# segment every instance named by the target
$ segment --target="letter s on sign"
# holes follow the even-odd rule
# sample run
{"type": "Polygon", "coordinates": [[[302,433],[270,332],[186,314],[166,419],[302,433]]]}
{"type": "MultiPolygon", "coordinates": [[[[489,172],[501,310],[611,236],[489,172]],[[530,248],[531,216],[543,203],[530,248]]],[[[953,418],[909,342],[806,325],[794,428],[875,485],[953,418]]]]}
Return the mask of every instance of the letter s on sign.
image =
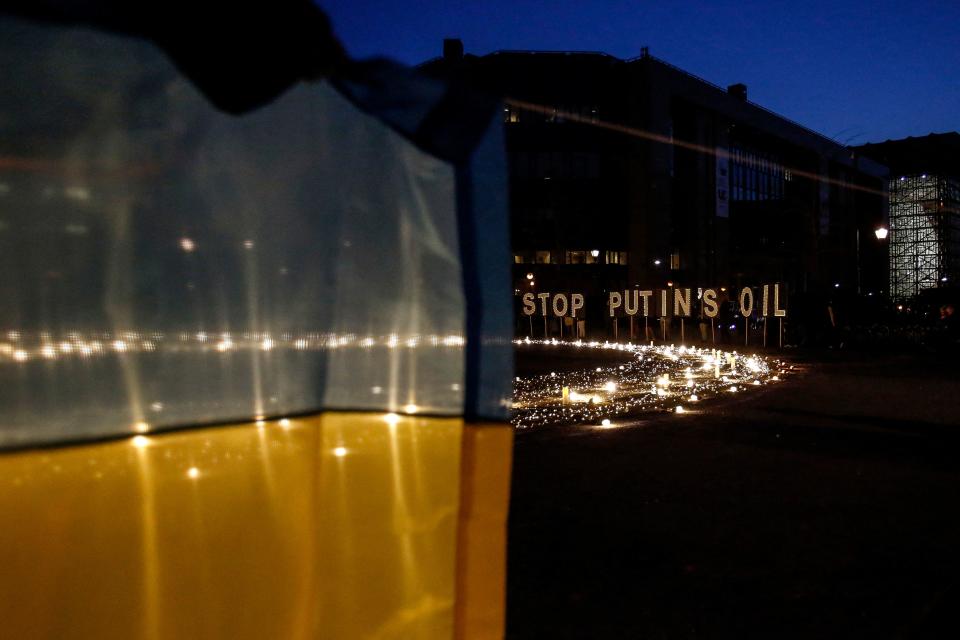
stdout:
{"type": "Polygon", "coordinates": [[[716,300],[717,294],[716,290],[709,288],[704,290],[702,298],[703,310],[705,316],[709,318],[715,318],[718,314],[718,305],[716,300]]]}
{"type": "Polygon", "coordinates": [[[529,316],[535,313],[534,293],[525,293],[522,298],[523,306],[523,314],[529,316]]]}

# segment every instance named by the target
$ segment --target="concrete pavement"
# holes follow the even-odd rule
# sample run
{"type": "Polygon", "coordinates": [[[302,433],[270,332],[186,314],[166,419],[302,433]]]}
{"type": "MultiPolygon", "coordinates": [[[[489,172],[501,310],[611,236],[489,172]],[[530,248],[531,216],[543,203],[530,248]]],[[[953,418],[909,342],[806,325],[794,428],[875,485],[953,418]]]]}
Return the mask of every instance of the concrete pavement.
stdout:
{"type": "Polygon", "coordinates": [[[695,414],[654,416],[617,429],[551,428],[519,433],[516,440],[509,546],[508,638],[917,638],[938,637],[960,608],[960,384],[955,361],[935,355],[874,355],[822,352],[792,357],[802,372],[779,385],[705,405],[695,414]]]}

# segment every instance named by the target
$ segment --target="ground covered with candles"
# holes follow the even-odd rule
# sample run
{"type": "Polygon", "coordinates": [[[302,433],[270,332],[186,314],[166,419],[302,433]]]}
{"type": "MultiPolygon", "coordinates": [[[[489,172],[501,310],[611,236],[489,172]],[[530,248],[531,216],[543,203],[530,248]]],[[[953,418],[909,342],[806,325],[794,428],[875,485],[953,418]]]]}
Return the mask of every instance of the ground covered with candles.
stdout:
{"type": "Polygon", "coordinates": [[[660,349],[551,346],[517,345],[518,384],[528,397],[548,396],[536,416],[565,408],[575,410],[586,426],[518,429],[515,440],[508,553],[508,640],[607,638],[956,638],[956,612],[960,610],[960,511],[955,506],[960,487],[960,393],[955,360],[940,353],[819,351],[767,357],[757,372],[738,354],[734,378],[724,355],[718,379],[714,352],[660,349]],[[626,394],[659,409],[628,419],[609,418],[616,428],[597,428],[600,419],[626,394]],[[685,403],[693,393],[714,398],[699,402],[696,413],[680,417],[665,410],[685,403]],[[562,386],[583,396],[602,395],[601,403],[562,403],[562,386]],[[779,357],[790,374],[774,384],[779,357]],[[743,392],[724,392],[725,385],[743,387],[743,392]],[[669,386],[655,384],[662,375],[669,375],[669,386]],[[656,394],[654,385],[672,395],[656,394]]]}
{"type": "Polygon", "coordinates": [[[592,425],[601,428],[615,427],[620,420],[634,418],[647,412],[672,412],[680,414],[695,412],[706,402],[725,395],[751,392],[762,386],[779,382],[793,367],[775,358],[715,349],[670,345],[642,345],[630,343],[542,340],[525,339],[515,341],[518,360],[539,359],[548,366],[553,359],[573,360],[576,365],[533,373],[521,371],[514,381],[513,424],[519,429],[568,424],[592,425]]]}

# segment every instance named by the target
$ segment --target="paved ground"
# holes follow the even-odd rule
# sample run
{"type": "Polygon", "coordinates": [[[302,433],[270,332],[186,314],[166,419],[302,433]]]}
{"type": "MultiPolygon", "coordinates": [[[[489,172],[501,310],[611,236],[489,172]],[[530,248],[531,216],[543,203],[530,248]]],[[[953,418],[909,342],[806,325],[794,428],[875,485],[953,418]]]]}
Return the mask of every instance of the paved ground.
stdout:
{"type": "Polygon", "coordinates": [[[624,428],[603,431],[574,427],[519,433],[516,440],[509,551],[508,638],[960,638],[960,377],[957,363],[944,357],[873,356],[826,352],[793,358],[805,371],[777,386],[715,404],[696,415],[661,415],[624,428]]]}

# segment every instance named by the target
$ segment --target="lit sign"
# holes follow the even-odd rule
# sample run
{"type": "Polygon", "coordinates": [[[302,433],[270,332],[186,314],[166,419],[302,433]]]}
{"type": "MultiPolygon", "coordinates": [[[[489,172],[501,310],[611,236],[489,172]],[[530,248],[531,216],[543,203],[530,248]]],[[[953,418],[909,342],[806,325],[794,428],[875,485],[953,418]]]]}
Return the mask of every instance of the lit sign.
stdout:
{"type": "Polygon", "coordinates": [[[576,293],[567,294],[561,293],[554,294],[546,293],[535,294],[529,293],[523,295],[524,315],[535,315],[538,305],[540,309],[540,316],[566,317],[565,316],[577,317],[578,313],[584,306],[584,294],[576,293]],[[534,297],[538,298],[540,303],[534,302],[534,297]]]}
{"type": "MultiPolygon", "coordinates": [[[[697,289],[699,300],[695,299],[692,288],[677,287],[676,288],[649,290],[631,289],[609,292],[606,306],[610,317],[623,316],[659,317],[691,317],[696,305],[705,317],[714,318],[719,315],[723,291],[716,288],[697,289]]],[[[756,314],[762,317],[786,317],[786,299],[785,290],[779,282],[755,287],[744,287],[737,291],[733,291],[730,299],[741,316],[746,317],[756,314]]],[[[530,293],[522,295],[523,313],[528,316],[537,315],[545,317],[582,317],[586,299],[582,293],[530,293]]]]}

